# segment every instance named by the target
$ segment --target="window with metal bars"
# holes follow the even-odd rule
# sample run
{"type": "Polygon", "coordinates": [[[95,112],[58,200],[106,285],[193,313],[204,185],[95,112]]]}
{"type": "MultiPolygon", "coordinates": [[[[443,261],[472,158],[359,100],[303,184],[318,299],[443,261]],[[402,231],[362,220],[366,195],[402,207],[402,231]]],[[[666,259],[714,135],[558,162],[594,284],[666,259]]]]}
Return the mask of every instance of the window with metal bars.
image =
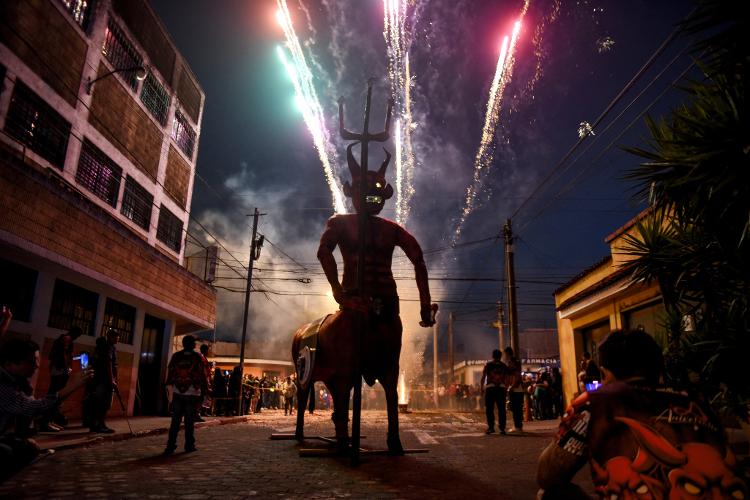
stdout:
{"type": "Polygon", "coordinates": [[[161,205],[157,229],[157,238],[164,243],[170,248],[176,252],[179,252],[181,248],[182,234],[183,225],[182,221],[173,214],[163,205],[161,205]]]}
{"type": "Polygon", "coordinates": [[[87,31],[91,20],[93,9],[94,0],[58,0],[60,4],[62,4],[77,24],[85,31],[87,31]]]}
{"type": "Polygon", "coordinates": [[[108,330],[113,329],[119,333],[119,342],[129,344],[133,344],[133,337],[136,309],[130,305],[108,298],[106,300],[102,329],[102,335],[106,335],[108,330]]]}
{"type": "Polygon", "coordinates": [[[73,326],[79,326],[85,334],[94,336],[94,324],[98,303],[98,294],[57,278],[54,288],[48,323],[49,327],[68,330],[73,326]]]}
{"type": "MultiPolygon", "coordinates": [[[[134,46],[115,22],[110,18],[108,24],[102,49],[102,53],[111,64],[115,70],[122,70],[140,67],[144,64],[142,58],[134,46]]],[[[129,85],[132,90],[137,90],[138,82],[137,73],[134,69],[133,71],[125,71],[118,73],[129,85]]]]}
{"type": "Polygon", "coordinates": [[[141,93],[141,100],[146,107],[163,127],[166,123],[171,99],[167,91],[155,77],[149,72],[144,82],[141,93]]]}
{"type": "Polygon", "coordinates": [[[121,213],[126,217],[134,222],[148,232],[150,225],[151,212],[153,204],[153,196],[144,188],[129,176],[126,179],[121,208],[121,213]]]}
{"type": "Polygon", "coordinates": [[[173,139],[184,153],[192,160],[196,134],[195,132],[187,120],[178,109],[176,110],[173,122],[172,137],[173,139]]]}
{"type": "Polygon", "coordinates": [[[97,196],[113,207],[116,207],[122,173],[122,169],[87,139],[83,141],[76,177],[76,181],[97,196]]]}
{"type": "Polygon", "coordinates": [[[40,97],[19,80],[17,79],[6,118],[5,129],[10,135],[58,168],[63,169],[71,127],[69,123],[40,97]]]}

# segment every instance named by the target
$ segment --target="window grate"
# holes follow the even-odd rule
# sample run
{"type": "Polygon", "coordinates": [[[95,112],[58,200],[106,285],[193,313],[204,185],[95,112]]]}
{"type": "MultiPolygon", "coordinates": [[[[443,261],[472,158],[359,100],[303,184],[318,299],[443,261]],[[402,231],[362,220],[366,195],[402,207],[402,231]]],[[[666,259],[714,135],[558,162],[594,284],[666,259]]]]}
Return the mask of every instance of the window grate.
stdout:
{"type": "Polygon", "coordinates": [[[126,217],[134,222],[144,230],[149,231],[151,214],[153,202],[153,196],[129,176],[126,180],[121,209],[121,213],[126,217]]]}
{"type": "Polygon", "coordinates": [[[49,327],[68,330],[73,326],[79,326],[86,335],[94,335],[94,324],[98,303],[98,294],[73,284],[57,279],[55,283],[48,323],[49,327]]]}
{"type": "Polygon", "coordinates": [[[166,125],[169,108],[171,99],[167,91],[155,77],[149,72],[144,82],[141,94],[141,100],[146,107],[162,126],[166,125]]]}
{"type": "Polygon", "coordinates": [[[192,159],[195,142],[196,133],[190,125],[186,118],[182,114],[179,110],[176,110],[173,122],[172,137],[182,151],[191,159],[192,159]]]}
{"type": "Polygon", "coordinates": [[[85,31],[87,31],[90,23],[94,0],[59,0],[59,3],[61,3],[79,26],[85,31]]]}
{"type": "Polygon", "coordinates": [[[181,248],[182,233],[183,225],[182,221],[173,214],[163,205],[161,205],[157,230],[157,238],[164,243],[170,248],[176,252],[179,252],[181,248]]]}
{"type": "Polygon", "coordinates": [[[120,180],[122,174],[122,169],[86,138],[83,143],[76,176],[76,181],[97,196],[115,208],[119,194],[120,180]]]}
{"type": "Polygon", "coordinates": [[[59,169],[63,170],[71,127],[69,123],[49,105],[26,86],[17,79],[6,118],[5,130],[13,137],[41,156],[59,169]]]}
{"type": "MultiPolygon", "coordinates": [[[[103,54],[113,67],[114,70],[123,70],[132,68],[136,68],[143,65],[142,58],[134,46],[114,21],[110,18],[108,25],[102,50],[103,54]]],[[[132,90],[137,90],[138,82],[135,70],[120,73],[123,79],[128,83],[132,90]]]]}
{"type": "Polygon", "coordinates": [[[104,312],[102,330],[102,335],[106,335],[107,331],[112,329],[118,332],[120,337],[118,342],[129,344],[133,344],[133,337],[136,308],[129,305],[109,298],[107,298],[104,312]]]}

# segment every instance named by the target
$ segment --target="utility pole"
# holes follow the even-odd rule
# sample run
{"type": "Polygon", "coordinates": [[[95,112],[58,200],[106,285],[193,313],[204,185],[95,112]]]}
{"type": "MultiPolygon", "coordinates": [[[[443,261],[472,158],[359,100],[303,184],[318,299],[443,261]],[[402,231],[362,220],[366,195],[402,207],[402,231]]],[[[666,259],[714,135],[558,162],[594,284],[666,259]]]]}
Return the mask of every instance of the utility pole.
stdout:
{"type": "Polygon", "coordinates": [[[504,324],[503,326],[504,318],[504,310],[501,302],[497,302],[497,322],[498,326],[499,346],[500,352],[504,351],[505,347],[504,324]]]}
{"type": "Polygon", "coordinates": [[[510,337],[510,343],[515,355],[519,356],[518,317],[517,316],[516,291],[514,271],[514,260],[513,237],[511,224],[511,220],[507,219],[503,229],[505,244],[505,260],[507,283],[508,307],[509,305],[508,317],[510,337]]]}
{"type": "Polygon", "coordinates": [[[260,214],[257,206],[254,210],[254,215],[250,251],[248,262],[247,278],[243,319],[243,324],[240,354],[240,396],[238,402],[238,415],[242,415],[242,411],[244,404],[244,393],[242,385],[244,374],[245,346],[246,342],[251,286],[254,261],[259,258],[261,249],[264,241],[264,236],[257,237],[257,229],[259,216],[264,214],[260,214]]]}
{"type": "Polygon", "coordinates": [[[455,365],[454,356],[454,334],[453,327],[455,318],[455,314],[452,312],[450,312],[448,318],[448,340],[449,348],[449,370],[450,378],[449,382],[452,383],[454,382],[454,363],[455,365]]]}
{"type": "Polygon", "coordinates": [[[433,396],[434,404],[437,409],[438,406],[438,330],[439,326],[438,321],[438,311],[435,311],[434,314],[433,335],[433,396]]]}

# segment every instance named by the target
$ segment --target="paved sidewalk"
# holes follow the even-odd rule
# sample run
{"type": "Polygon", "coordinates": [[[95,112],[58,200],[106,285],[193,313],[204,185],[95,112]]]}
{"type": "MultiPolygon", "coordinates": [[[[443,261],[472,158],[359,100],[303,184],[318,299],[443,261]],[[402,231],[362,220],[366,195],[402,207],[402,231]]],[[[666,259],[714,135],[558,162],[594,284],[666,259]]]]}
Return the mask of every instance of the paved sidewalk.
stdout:
{"type": "MultiPolygon", "coordinates": [[[[89,432],[88,428],[83,427],[80,421],[72,421],[68,427],[60,432],[50,433],[45,432],[37,434],[34,438],[39,446],[43,449],[52,449],[59,450],[87,446],[101,442],[114,441],[166,433],[170,425],[171,417],[152,417],[111,418],[107,420],[107,426],[116,431],[111,434],[102,434],[89,432]]],[[[205,421],[195,423],[196,428],[245,422],[251,419],[252,415],[245,416],[223,417],[204,417],[205,421]]]]}

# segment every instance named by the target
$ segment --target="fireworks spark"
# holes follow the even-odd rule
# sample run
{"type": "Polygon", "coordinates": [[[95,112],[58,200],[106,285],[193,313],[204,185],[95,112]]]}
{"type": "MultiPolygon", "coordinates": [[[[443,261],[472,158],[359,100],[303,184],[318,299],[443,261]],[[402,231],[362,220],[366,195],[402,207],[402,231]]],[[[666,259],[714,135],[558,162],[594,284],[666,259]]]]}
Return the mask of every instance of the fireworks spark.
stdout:
{"type": "Polygon", "coordinates": [[[589,122],[584,121],[579,124],[578,131],[578,135],[580,139],[582,139],[590,135],[592,136],[595,135],[593,128],[589,122]]]}
{"type": "Polygon", "coordinates": [[[511,79],[515,60],[514,54],[522,21],[528,8],[530,0],[526,0],[519,18],[514,25],[510,38],[506,35],[503,39],[494,77],[490,88],[481,140],[474,161],[474,171],[471,185],[467,188],[463,212],[460,217],[452,240],[452,244],[456,243],[460,237],[465,222],[475,207],[477,195],[482,180],[493,160],[494,156],[493,146],[495,134],[500,116],[504,91],[511,79]]]}
{"type": "Polygon", "coordinates": [[[612,48],[615,42],[611,37],[607,36],[597,40],[596,43],[598,53],[602,53],[609,52],[612,48]]]}
{"type": "Polygon", "coordinates": [[[286,0],[277,0],[278,10],[275,17],[283,29],[286,39],[286,49],[277,46],[277,52],[281,61],[292,80],[296,95],[295,99],[302,113],[304,121],[313,139],[314,144],[323,167],[325,177],[332,194],[332,204],[336,213],[342,213],[346,212],[343,193],[334,173],[330,159],[334,150],[325,125],[324,115],[313,81],[313,76],[292,23],[286,0]],[[291,60],[287,56],[287,52],[291,55],[291,60]]]}
{"type": "Polygon", "coordinates": [[[395,115],[400,118],[396,123],[397,151],[397,174],[395,218],[398,223],[405,224],[408,214],[409,202],[413,194],[414,158],[411,136],[412,126],[410,83],[411,79],[407,38],[405,34],[407,4],[405,0],[384,0],[384,29],[383,33],[386,43],[388,66],[388,73],[395,110],[395,115]]]}

